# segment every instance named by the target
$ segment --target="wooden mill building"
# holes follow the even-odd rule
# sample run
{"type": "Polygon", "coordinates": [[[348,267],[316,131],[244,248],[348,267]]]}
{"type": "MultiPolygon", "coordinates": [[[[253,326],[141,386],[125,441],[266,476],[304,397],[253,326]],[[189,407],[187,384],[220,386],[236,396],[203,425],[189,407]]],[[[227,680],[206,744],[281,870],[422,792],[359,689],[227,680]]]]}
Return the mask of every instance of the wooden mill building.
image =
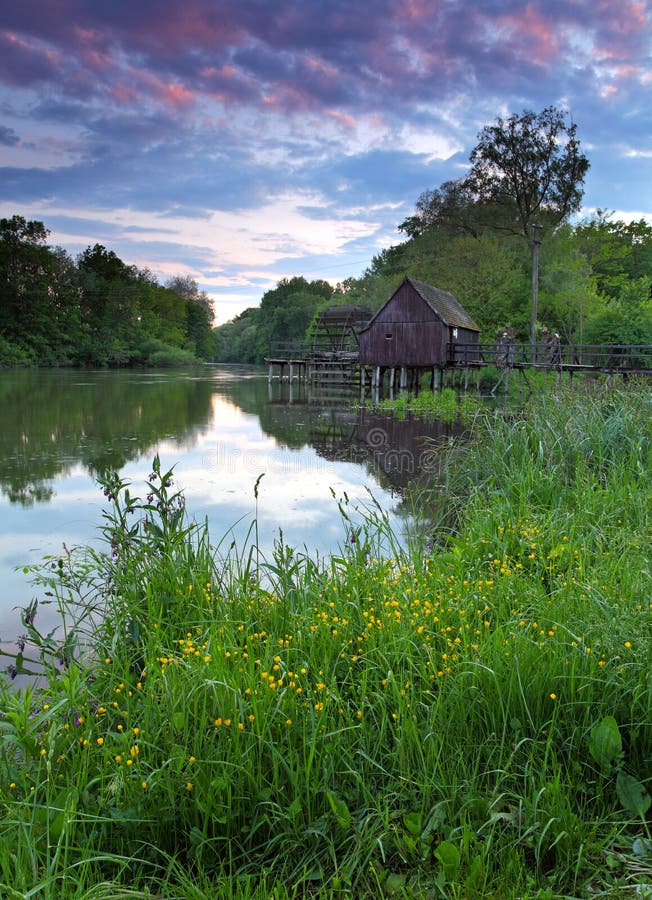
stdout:
{"type": "Polygon", "coordinates": [[[400,388],[405,387],[410,380],[417,387],[421,372],[432,371],[434,387],[442,372],[455,358],[455,345],[465,345],[468,357],[468,345],[479,344],[479,327],[451,293],[407,276],[386,302],[376,313],[359,335],[359,362],[364,379],[365,367],[372,369],[372,387],[378,388],[386,371],[390,374],[390,391],[393,387],[396,370],[400,371],[400,388]]]}

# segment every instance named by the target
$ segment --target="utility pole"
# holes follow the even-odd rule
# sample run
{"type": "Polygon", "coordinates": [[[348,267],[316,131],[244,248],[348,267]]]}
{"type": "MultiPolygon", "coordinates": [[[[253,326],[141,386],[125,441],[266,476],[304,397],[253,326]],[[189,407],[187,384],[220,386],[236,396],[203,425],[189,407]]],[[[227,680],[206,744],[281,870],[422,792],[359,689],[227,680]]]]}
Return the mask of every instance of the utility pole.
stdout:
{"type": "Polygon", "coordinates": [[[539,260],[539,246],[541,242],[540,233],[540,226],[534,223],[533,228],[532,255],[532,300],[530,329],[531,361],[534,365],[536,361],[536,332],[538,304],[539,260]]]}

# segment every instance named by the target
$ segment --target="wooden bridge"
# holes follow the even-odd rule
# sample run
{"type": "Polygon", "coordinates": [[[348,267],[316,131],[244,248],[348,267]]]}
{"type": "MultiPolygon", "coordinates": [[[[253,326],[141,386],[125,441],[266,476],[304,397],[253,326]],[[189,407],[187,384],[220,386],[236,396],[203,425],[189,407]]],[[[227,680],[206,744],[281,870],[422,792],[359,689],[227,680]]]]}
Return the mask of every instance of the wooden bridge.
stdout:
{"type": "Polygon", "coordinates": [[[572,372],[600,372],[610,374],[652,374],[652,345],[583,345],[554,343],[548,342],[538,344],[505,342],[501,343],[459,344],[451,346],[448,365],[457,368],[495,366],[499,368],[537,369],[572,372]]]}
{"type": "Polygon", "coordinates": [[[482,370],[490,366],[496,367],[501,373],[494,390],[503,380],[507,381],[511,371],[527,372],[533,370],[570,374],[583,373],[629,376],[652,376],[652,345],[586,345],[553,343],[549,341],[537,344],[509,342],[450,344],[445,366],[400,366],[387,368],[360,366],[358,354],[354,350],[339,351],[305,342],[293,342],[274,344],[267,359],[269,383],[275,378],[305,381],[320,388],[338,391],[360,389],[362,397],[369,385],[373,396],[382,393],[384,381],[391,397],[396,389],[418,391],[427,380],[434,391],[448,383],[468,388],[474,373],[478,386],[482,370]]]}
{"type": "MultiPolygon", "coordinates": [[[[591,345],[538,343],[491,343],[450,344],[446,368],[482,368],[493,365],[499,368],[536,369],[551,371],[585,372],[652,375],[652,345],[591,345]]],[[[322,347],[308,342],[280,342],[273,345],[266,359],[269,381],[274,377],[294,379],[308,378],[336,368],[357,370],[359,375],[359,360],[357,351],[335,351],[327,346],[322,347]]],[[[431,369],[428,365],[419,369],[431,369]]]]}

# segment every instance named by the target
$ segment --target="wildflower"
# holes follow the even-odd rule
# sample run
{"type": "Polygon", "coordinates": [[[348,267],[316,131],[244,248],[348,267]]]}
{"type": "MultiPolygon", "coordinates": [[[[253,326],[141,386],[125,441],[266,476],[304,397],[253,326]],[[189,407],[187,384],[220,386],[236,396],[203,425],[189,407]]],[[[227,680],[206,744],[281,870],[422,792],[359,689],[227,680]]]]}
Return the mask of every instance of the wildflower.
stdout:
{"type": "Polygon", "coordinates": [[[191,791],[192,791],[194,786],[192,782],[187,782],[186,785],[186,790],[190,792],[191,791]]]}
{"type": "Polygon", "coordinates": [[[631,649],[632,645],[630,641],[625,641],[624,645],[626,649],[631,649]]]}
{"type": "Polygon", "coordinates": [[[553,692],[549,694],[550,698],[550,699],[554,700],[553,701],[557,699],[557,697],[556,693],[553,692]]]}
{"type": "Polygon", "coordinates": [[[104,742],[104,738],[102,737],[98,737],[96,743],[97,741],[98,746],[102,746],[104,742]]]}

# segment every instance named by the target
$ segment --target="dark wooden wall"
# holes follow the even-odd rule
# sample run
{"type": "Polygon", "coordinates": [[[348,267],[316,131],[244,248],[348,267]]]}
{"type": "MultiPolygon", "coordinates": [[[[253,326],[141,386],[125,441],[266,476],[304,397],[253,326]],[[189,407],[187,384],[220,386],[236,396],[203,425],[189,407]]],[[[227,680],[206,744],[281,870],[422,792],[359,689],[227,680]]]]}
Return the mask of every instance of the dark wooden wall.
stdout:
{"type": "Polygon", "coordinates": [[[360,334],[360,364],[388,367],[444,366],[446,361],[449,338],[449,328],[409,284],[403,284],[373,321],[370,327],[360,334]]]}

